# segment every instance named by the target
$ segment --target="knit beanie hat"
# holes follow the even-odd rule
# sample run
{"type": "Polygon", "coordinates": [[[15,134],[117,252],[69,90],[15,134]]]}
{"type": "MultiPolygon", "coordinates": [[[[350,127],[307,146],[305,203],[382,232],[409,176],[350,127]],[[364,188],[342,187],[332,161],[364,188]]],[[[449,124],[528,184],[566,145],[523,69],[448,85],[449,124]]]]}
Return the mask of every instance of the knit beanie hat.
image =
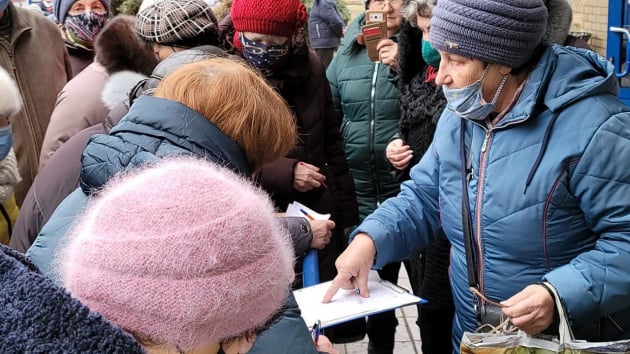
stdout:
{"type": "Polygon", "coordinates": [[[235,30],[240,33],[247,32],[288,37],[292,37],[297,31],[303,27],[308,16],[305,6],[298,0],[234,0],[231,10],[231,16],[235,30]]]}
{"type": "Polygon", "coordinates": [[[6,115],[10,117],[18,113],[22,107],[22,100],[20,92],[16,83],[8,72],[1,67],[0,68],[0,116],[6,115]]]}
{"type": "Polygon", "coordinates": [[[112,353],[141,354],[145,352],[138,342],[120,328],[104,318],[99,314],[91,311],[86,306],[70,296],[67,291],[57,285],[48,277],[41,273],[35,265],[23,254],[0,244],[0,298],[2,302],[0,306],[0,348],[3,353],[112,353]]]}
{"type": "Polygon", "coordinates": [[[540,44],[546,29],[547,10],[541,0],[439,0],[433,11],[431,22],[430,44],[436,49],[469,58],[478,59],[487,63],[492,63],[516,68],[526,63],[533,54],[536,47],[540,44]]]}
{"type": "MultiPolygon", "coordinates": [[[[77,0],[55,0],[53,7],[54,16],[56,17],[57,23],[64,24],[66,18],[69,11],[72,6],[77,0]]],[[[111,13],[110,4],[110,0],[100,0],[109,13],[111,13]]]]}
{"type": "Polygon", "coordinates": [[[146,41],[162,44],[177,44],[187,47],[192,47],[206,44],[215,45],[219,43],[218,22],[212,10],[204,0],[160,0],[140,11],[137,16],[136,31],[146,41]]]}
{"type": "Polygon", "coordinates": [[[59,260],[64,284],[71,294],[89,307],[130,332],[163,344],[189,349],[242,334],[263,324],[277,312],[286,297],[293,279],[293,252],[290,240],[273,216],[273,207],[267,195],[231,172],[205,160],[179,157],[161,161],[148,167],[138,168],[130,175],[114,178],[94,201],[75,227],[59,260]]]}

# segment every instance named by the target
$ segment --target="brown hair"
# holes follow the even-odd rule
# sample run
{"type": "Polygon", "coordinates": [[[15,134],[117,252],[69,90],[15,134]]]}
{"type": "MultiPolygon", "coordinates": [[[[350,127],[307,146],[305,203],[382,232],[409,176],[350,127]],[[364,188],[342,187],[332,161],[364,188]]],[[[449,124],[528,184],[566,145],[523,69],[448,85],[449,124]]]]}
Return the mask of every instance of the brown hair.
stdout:
{"type": "Polygon", "coordinates": [[[249,68],[247,64],[233,59],[221,58],[212,58],[183,66],[166,76],[156,89],[154,96],[180,102],[206,117],[224,133],[239,144],[244,152],[253,172],[263,165],[286,155],[295,144],[297,139],[296,125],[291,112],[282,97],[271,88],[261,76],[249,68]]]}

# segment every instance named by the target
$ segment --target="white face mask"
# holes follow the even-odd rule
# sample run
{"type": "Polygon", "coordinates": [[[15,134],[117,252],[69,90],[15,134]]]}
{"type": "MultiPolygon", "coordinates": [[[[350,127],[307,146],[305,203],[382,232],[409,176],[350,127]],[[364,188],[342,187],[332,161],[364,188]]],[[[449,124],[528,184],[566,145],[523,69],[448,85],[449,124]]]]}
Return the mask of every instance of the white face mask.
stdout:
{"type": "Polygon", "coordinates": [[[493,100],[489,103],[484,100],[482,90],[482,83],[488,71],[489,66],[487,66],[480,79],[472,84],[462,88],[456,89],[450,89],[443,85],[443,91],[447,101],[447,108],[454,113],[463,118],[473,120],[482,120],[489,116],[493,109],[507,79],[507,75],[504,76],[494,96],[493,100]]]}

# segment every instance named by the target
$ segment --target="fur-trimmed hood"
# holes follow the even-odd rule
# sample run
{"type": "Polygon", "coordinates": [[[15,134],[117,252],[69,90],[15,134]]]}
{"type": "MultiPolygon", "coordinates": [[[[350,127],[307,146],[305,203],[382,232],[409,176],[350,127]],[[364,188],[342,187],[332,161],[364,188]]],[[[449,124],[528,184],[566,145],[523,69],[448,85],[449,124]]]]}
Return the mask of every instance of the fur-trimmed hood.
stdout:
{"type": "Polygon", "coordinates": [[[103,65],[110,75],[116,72],[128,70],[140,73],[149,76],[157,64],[157,60],[153,51],[151,44],[145,42],[136,34],[135,27],[136,17],[125,15],[118,15],[110,20],[95,40],[94,49],[96,53],[96,61],[103,65]]]}
{"type": "Polygon", "coordinates": [[[5,115],[12,116],[16,114],[21,110],[22,106],[22,99],[17,85],[13,79],[6,70],[0,67],[0,115],[5,115]]]}
{"type": "Polygon", "coordinates": [[[567,39],[570,29],[572,21],[572,10],[571,6],[567,0],[547,0],[546,3],[548,10],[548,19],[545,37],[549,42],[556,44],[564,45],[567,39]]]}
{"type": "Polygon", "coordinates": [[[101,101],[111,112],[119,103],[128,101],[130,92],[140,82],[148,78],[146,75],[128,70],[124,70],[115,73],[110,76],[101,93],[101,101]]]}

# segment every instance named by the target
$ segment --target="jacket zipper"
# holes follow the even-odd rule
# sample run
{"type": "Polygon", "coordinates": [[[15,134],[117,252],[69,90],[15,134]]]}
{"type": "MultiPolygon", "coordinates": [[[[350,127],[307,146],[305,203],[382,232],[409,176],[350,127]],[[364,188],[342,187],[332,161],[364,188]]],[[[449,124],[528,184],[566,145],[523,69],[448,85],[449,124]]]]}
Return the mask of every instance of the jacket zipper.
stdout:
{"type": "Polygon", "coordinates": [[[479,168],[479,175],[477,189],[475,226],[476,230],[478,254],[478,275],[480,290],[484,294],[483,261],[481,239],[481,222],[482,208],[483,190],[482,186],[485,175],[485,167],[488,148],[488,144],[492,134],[492,129],[488,129],[484,128],[485,132],[485,135],[481,149],[480,163],[479,168]]]}
{"type": "Polygon", "coordinates": [[[318,38],[321,38],[321,36],[319,28],[319,24],[316,24],[316,30],[318,38]]]}
{"type": "Polygon", "coordinates": [[[379,67],[379,63],[377,62],[374,67],[371,90],[370,99],[370,133],[369,138],[370,160],[370,166],[372,170],[373,178],[376,191],[376,198],[377,208],[380,204],[381,199],[380,188],[380,183],[376,171],[375,164],[376,166],[375,159],[374,143],[375,139],[375,103],[376,85],[379,67]]]}
{"type": "Polygon", "coordinates": [[[482,250],[482,232],[481,227],[483,191],[483,185],[485,177],[485,172],[487,160],[487,156],[489,151],[492,136],[494,131],[503,129],[513,125],[518,124],[526,120],[529,116],[525,116],[524,118],[509,123],[500,127],[494,126],[490,128],[487,128],[480,124],[475,123],[485,131],[485,136],[481,148],[479,168],[479,174],[477,188],[477,193],[475,205],[475,230],[477,245],[477,250],[478,254],[477,258],[478,268],[479,289],[482,294],[485,294],[483,263],[484,265],[482,250]]]}

